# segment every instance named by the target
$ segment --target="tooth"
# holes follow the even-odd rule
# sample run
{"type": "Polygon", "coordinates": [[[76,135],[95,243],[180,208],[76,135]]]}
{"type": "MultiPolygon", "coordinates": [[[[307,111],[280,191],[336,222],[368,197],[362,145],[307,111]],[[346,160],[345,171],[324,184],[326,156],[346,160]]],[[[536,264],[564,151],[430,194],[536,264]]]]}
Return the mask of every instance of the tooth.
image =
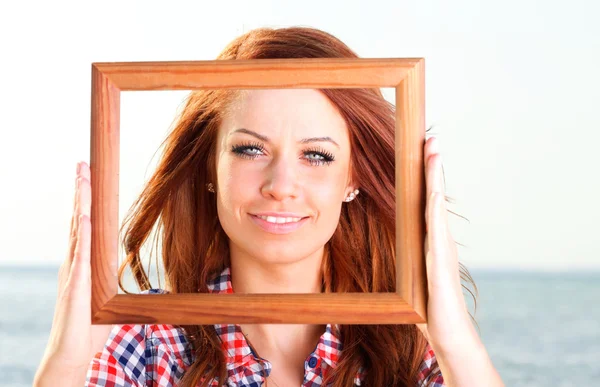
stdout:
{"type": "Polygon", "coordinates": [[[292,217],[286,217],[288,218],[269,216],[257,216],[260,218],[268,222],[278,224],[288,223],[297,222],[301,220],[303,218],[299,217],[298,218],[292,217]]]}

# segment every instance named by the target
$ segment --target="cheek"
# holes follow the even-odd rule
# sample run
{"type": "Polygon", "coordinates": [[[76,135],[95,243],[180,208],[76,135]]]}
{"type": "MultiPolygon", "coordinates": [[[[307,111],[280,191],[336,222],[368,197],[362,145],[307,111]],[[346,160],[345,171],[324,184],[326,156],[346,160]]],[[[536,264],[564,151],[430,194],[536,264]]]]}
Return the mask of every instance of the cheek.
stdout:
{"type": "Polygon", "coordinates": [[[224,160],[225,162],[219,165],[217,178],[220,192],[220,196],[223,201],[225,206],[229,205],[234,207],[242,202],[249,192],[253,192],[254,188],[260,181],[260,175],[255,171],[250,168],[246,168],[233,160],[224,160]]]}
{"type": "Polygon", "coordinates": [[[333,175],[329,175],[325,178],[316,179],[306,187],[306,192],[310,199],[312,205],[318,210],[320,221],[330,221],[334,222],[339,220],[340,210],[343,198],[343,191],[346,183],[346,179],[344,175],[340,173],[333,175]]]}
{"type": "Polygon", "coordinates": [[[322,207],[324,205],[329,205],[333,202],[338,201],[343,189],[342,186],[343,182],[336,176],[332,176],[328,179],[318,179],[308,184],[311,186],[307,187],[307,192],[310,192],[310,197],[322,207]]]}

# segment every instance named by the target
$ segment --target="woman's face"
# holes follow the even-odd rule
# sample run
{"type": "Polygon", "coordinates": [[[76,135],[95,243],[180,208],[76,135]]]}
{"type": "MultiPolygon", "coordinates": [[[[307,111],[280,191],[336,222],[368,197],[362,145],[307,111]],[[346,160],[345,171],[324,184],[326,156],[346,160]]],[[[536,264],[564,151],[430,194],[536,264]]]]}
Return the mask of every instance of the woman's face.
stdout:
{"type": "Polygon", "coordinates": [[[322,252],[323,247],[336,229],[344,199],[354,188],[350,183],[350,150],[349,135],[345,122],[328,98],[317,90],[307,89],[279,89],[275,90],[246,90],[230,107],[219,128],[216,155],[217,179],[216,189],[218,214],[221,225],[230,239],[231,252],[267,263],[292,263],[322,252]]]}

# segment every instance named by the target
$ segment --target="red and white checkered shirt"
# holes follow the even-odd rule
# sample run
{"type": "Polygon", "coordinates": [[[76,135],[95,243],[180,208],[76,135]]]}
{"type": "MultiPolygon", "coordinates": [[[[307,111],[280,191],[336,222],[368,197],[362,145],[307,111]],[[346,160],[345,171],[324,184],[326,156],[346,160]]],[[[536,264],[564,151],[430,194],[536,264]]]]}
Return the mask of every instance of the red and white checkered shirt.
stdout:
{"type": "MultiPolygon", "coordinates": [[[[103,350],[95,355],[89,366],[85,386],[99,386],[172,387],[177,386],[186,370],[194,361],[194,354],[182,329],[169,325],[115,325],[103,350]]],[[[263,387],[264,379],[270,374],[271,365],[268,360],[258,357],[250,347],[239,325],[235,324],[216,324],[214,326],[222,342],[222,346],[227,360],[228,377],[225,385],[231,387],[263,387]]],[[[342,348],[342,344],[335,334],[336,326],[328,324],[313,352],[306,359],[304,365],[305,372],[302,387],[321,387],[323,377],[329,368],[336,367],[342,348]]],[[[434,353],[428,345],[420,370],[418,386],[424,386],[434,380],[433,387],[445,387],[434,353]]],[[[227,267],[215,280],[208,284],[209,291],[213,293],[233,293],[230,271],[227,267]]],[[[355,377],[355,386],[360,386],[364,376],[362,367],[355,377]]],[[[151,289],[141,294],[158,294],[167,292],[161,289],[151,289]]],[[[218,386],[217,379],[211,381],[211,386],[218,386]]]]}

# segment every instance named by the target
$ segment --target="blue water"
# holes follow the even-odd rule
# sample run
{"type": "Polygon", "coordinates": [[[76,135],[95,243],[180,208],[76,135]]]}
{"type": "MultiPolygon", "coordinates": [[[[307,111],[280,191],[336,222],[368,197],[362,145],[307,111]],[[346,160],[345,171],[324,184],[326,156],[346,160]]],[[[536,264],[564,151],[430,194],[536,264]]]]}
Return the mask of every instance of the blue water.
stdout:
{"type": "MultiPolygon", "coordinates": [[[[475,316],[480,326],[480,334],[491,358],[507,386],[600,386],[600,273],[567,273],[472,271],[473,276],[479,288],[478,308],[475,316]]],[[[19,387],[31,386],[34,374],[43,354],[51,326],[57,287],[57,267],[34,269],[30,268],[0,267],[0,386],[19,387]]]]}

